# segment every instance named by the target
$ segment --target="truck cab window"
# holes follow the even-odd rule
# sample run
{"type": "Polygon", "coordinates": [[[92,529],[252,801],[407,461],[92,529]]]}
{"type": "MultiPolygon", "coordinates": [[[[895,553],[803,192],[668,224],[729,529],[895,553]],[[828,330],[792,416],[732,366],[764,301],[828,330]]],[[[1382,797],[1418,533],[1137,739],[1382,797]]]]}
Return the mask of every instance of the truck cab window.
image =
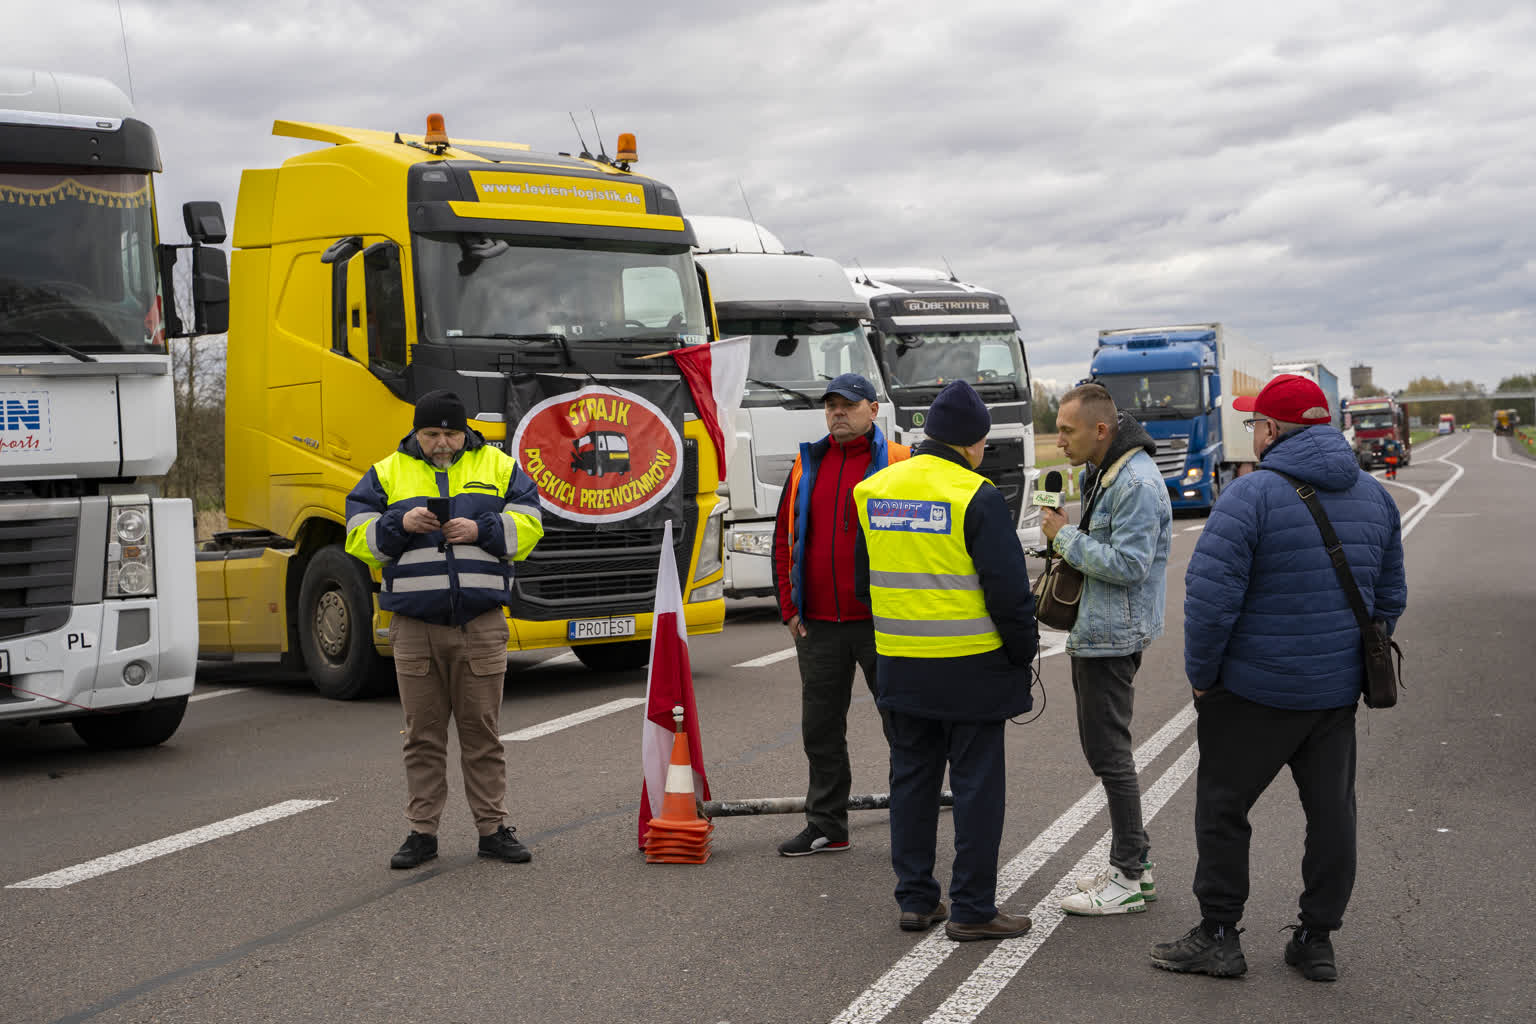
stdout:
{"type": "Polygon", "coordinates": [[[396,373],[403,372],[406,364],[407,337],[403,287],[398,247],[393,243],[378,243],[365,250],[364,260],[368,325],[368,349],[370,366],[396,373]]]}

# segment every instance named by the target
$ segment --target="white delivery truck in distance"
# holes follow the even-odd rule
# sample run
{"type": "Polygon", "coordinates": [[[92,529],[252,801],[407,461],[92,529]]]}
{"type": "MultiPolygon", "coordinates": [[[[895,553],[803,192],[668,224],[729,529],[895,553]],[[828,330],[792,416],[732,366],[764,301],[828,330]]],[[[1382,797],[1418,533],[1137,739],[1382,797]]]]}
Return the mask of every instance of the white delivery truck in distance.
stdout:
{"type": "Polygon", "coordinates": [[[191,248],[196,333],[223,333],[227,324],[227,265],[223,251],[196,243],[223,241],[223,219],[215,203],[188,203],[184,214],[193,246],[157,246],[152,174],[161,169],[156,139],[119,88],[102,79],[0,68],[0,559],[0,724],[67,720],[88,744],[103,747],[148,746],[169,739],[181,721],[193,685],[198,646],[192,502],[156,497],[151,478],[165,474],[176,456],[173,380],[166,339],[194,334],[180,327],[171,279],[177,248],[191,248]]]}
{"type": "Polygon", "coordinates": [[[707,273],[722,337],[750,335],[751,353],[745,394],[736,418],[737,443],[722,490],[730,502],[725,518],[725,595],[734,598],[774,595],[772,547],[777,510],[800,444],[822,438],[827,432],[821,400],[828,381],[847,371],[865,376],[875,386],[881,405],[876,423],[889,438],[893,421],[879,369],[863,329],[870,309],[855,293],[837,261],[788,251],[772,233],[745,219],[703,216],[688,218],[698,240],[694,258],[707,273]]]}
{"type": "Polygon", "coordinates": [[[1039,509],[1028,499],[1036,483],[1030,371],[1018,324],[1006,298],[995,292],[957,279],[947,272],[923,268],[855,268],[844,268],[857,294],[871,305],[870,340],[895,407],[895,440],[913,446],[924,440],[923,423],[929,405],[946,383],[960,378],[972,384],[988,408],[993,423],[979,472],[997,486],[1008,504],[1024,547],[1040,546],[1039,509]]]}

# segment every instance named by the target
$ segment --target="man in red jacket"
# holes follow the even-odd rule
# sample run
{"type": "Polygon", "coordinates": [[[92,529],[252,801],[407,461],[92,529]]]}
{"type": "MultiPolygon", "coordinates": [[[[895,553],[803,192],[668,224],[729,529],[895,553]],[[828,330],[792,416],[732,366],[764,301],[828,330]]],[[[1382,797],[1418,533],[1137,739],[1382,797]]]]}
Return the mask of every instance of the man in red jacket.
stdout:
{"type": "Polygon", "coordinates": [[[854,553],[860,525],[851,494],[855,485],[892,462],[908,458],[908,447],[889,443],[874,421],[878,410],[877,391],[867,378],[848,372],[831,381],[822,400],[829,434],[818,442],[801,444],[778,508],[773,557],[780,613],[795,643],[802,682],[802,735],[809,766],[805,829],[779,846],[779,853],[788,857],[849,849],[847,804],[852,778],[846,740],[846,724],[855,667],[862,669],[867,687],[874,693],[876,653],[871,610],[855,595],[854,553]]]}

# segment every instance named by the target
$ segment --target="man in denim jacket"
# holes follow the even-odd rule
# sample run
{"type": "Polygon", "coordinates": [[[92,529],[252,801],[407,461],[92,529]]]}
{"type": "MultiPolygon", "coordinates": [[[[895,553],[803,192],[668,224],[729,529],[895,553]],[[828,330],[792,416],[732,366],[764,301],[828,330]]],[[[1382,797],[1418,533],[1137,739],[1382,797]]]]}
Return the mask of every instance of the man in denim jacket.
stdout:
{"type": "Polygon", "coordinates": [[[1062,901],[1066,914],[1101,915],[1143,911],[1156,897],[1130,735],[1135,677],[1143,649],[1162,633],[1172,514],[1166,485],[1154,461],[1156,443],[1130,414],[1117,411],[1110,393],[1098,384],[1083,384],[1069,391],[1060,402],[1057,421],[1060,446],[1073,466],[1088,464],[1081,481],[1084,526],[1069,526],[1062,512],[1043,507],[1041,527],[1053,550],[1085,576],[1078,616],[1068,638],[1080,740],[1087,762],[1104,786],[1113,829],[1108,866],[1098,874],[1078,881],[1079,891],[1062,901]]]}

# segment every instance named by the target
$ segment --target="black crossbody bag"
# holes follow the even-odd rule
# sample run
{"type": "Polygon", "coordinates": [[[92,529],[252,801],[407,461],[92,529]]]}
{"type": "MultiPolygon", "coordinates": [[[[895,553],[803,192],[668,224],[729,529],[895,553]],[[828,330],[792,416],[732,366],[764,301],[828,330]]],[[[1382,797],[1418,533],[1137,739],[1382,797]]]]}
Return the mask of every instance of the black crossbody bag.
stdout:
{"type": "Polygon", "coordinates": [[[1385,621],[1370,619],[1339,540],[1312,486],[1270,467],[1261,467],[1277,474],[1287,480],[1310,511],[1318,526],[1328,555],[1356,618],[1361,633],[1365,677],[1362,696],[1368,708],[1390,708],[1397,704],[1402,655],[1401,647],[1389,636],[1385,621]]]}

